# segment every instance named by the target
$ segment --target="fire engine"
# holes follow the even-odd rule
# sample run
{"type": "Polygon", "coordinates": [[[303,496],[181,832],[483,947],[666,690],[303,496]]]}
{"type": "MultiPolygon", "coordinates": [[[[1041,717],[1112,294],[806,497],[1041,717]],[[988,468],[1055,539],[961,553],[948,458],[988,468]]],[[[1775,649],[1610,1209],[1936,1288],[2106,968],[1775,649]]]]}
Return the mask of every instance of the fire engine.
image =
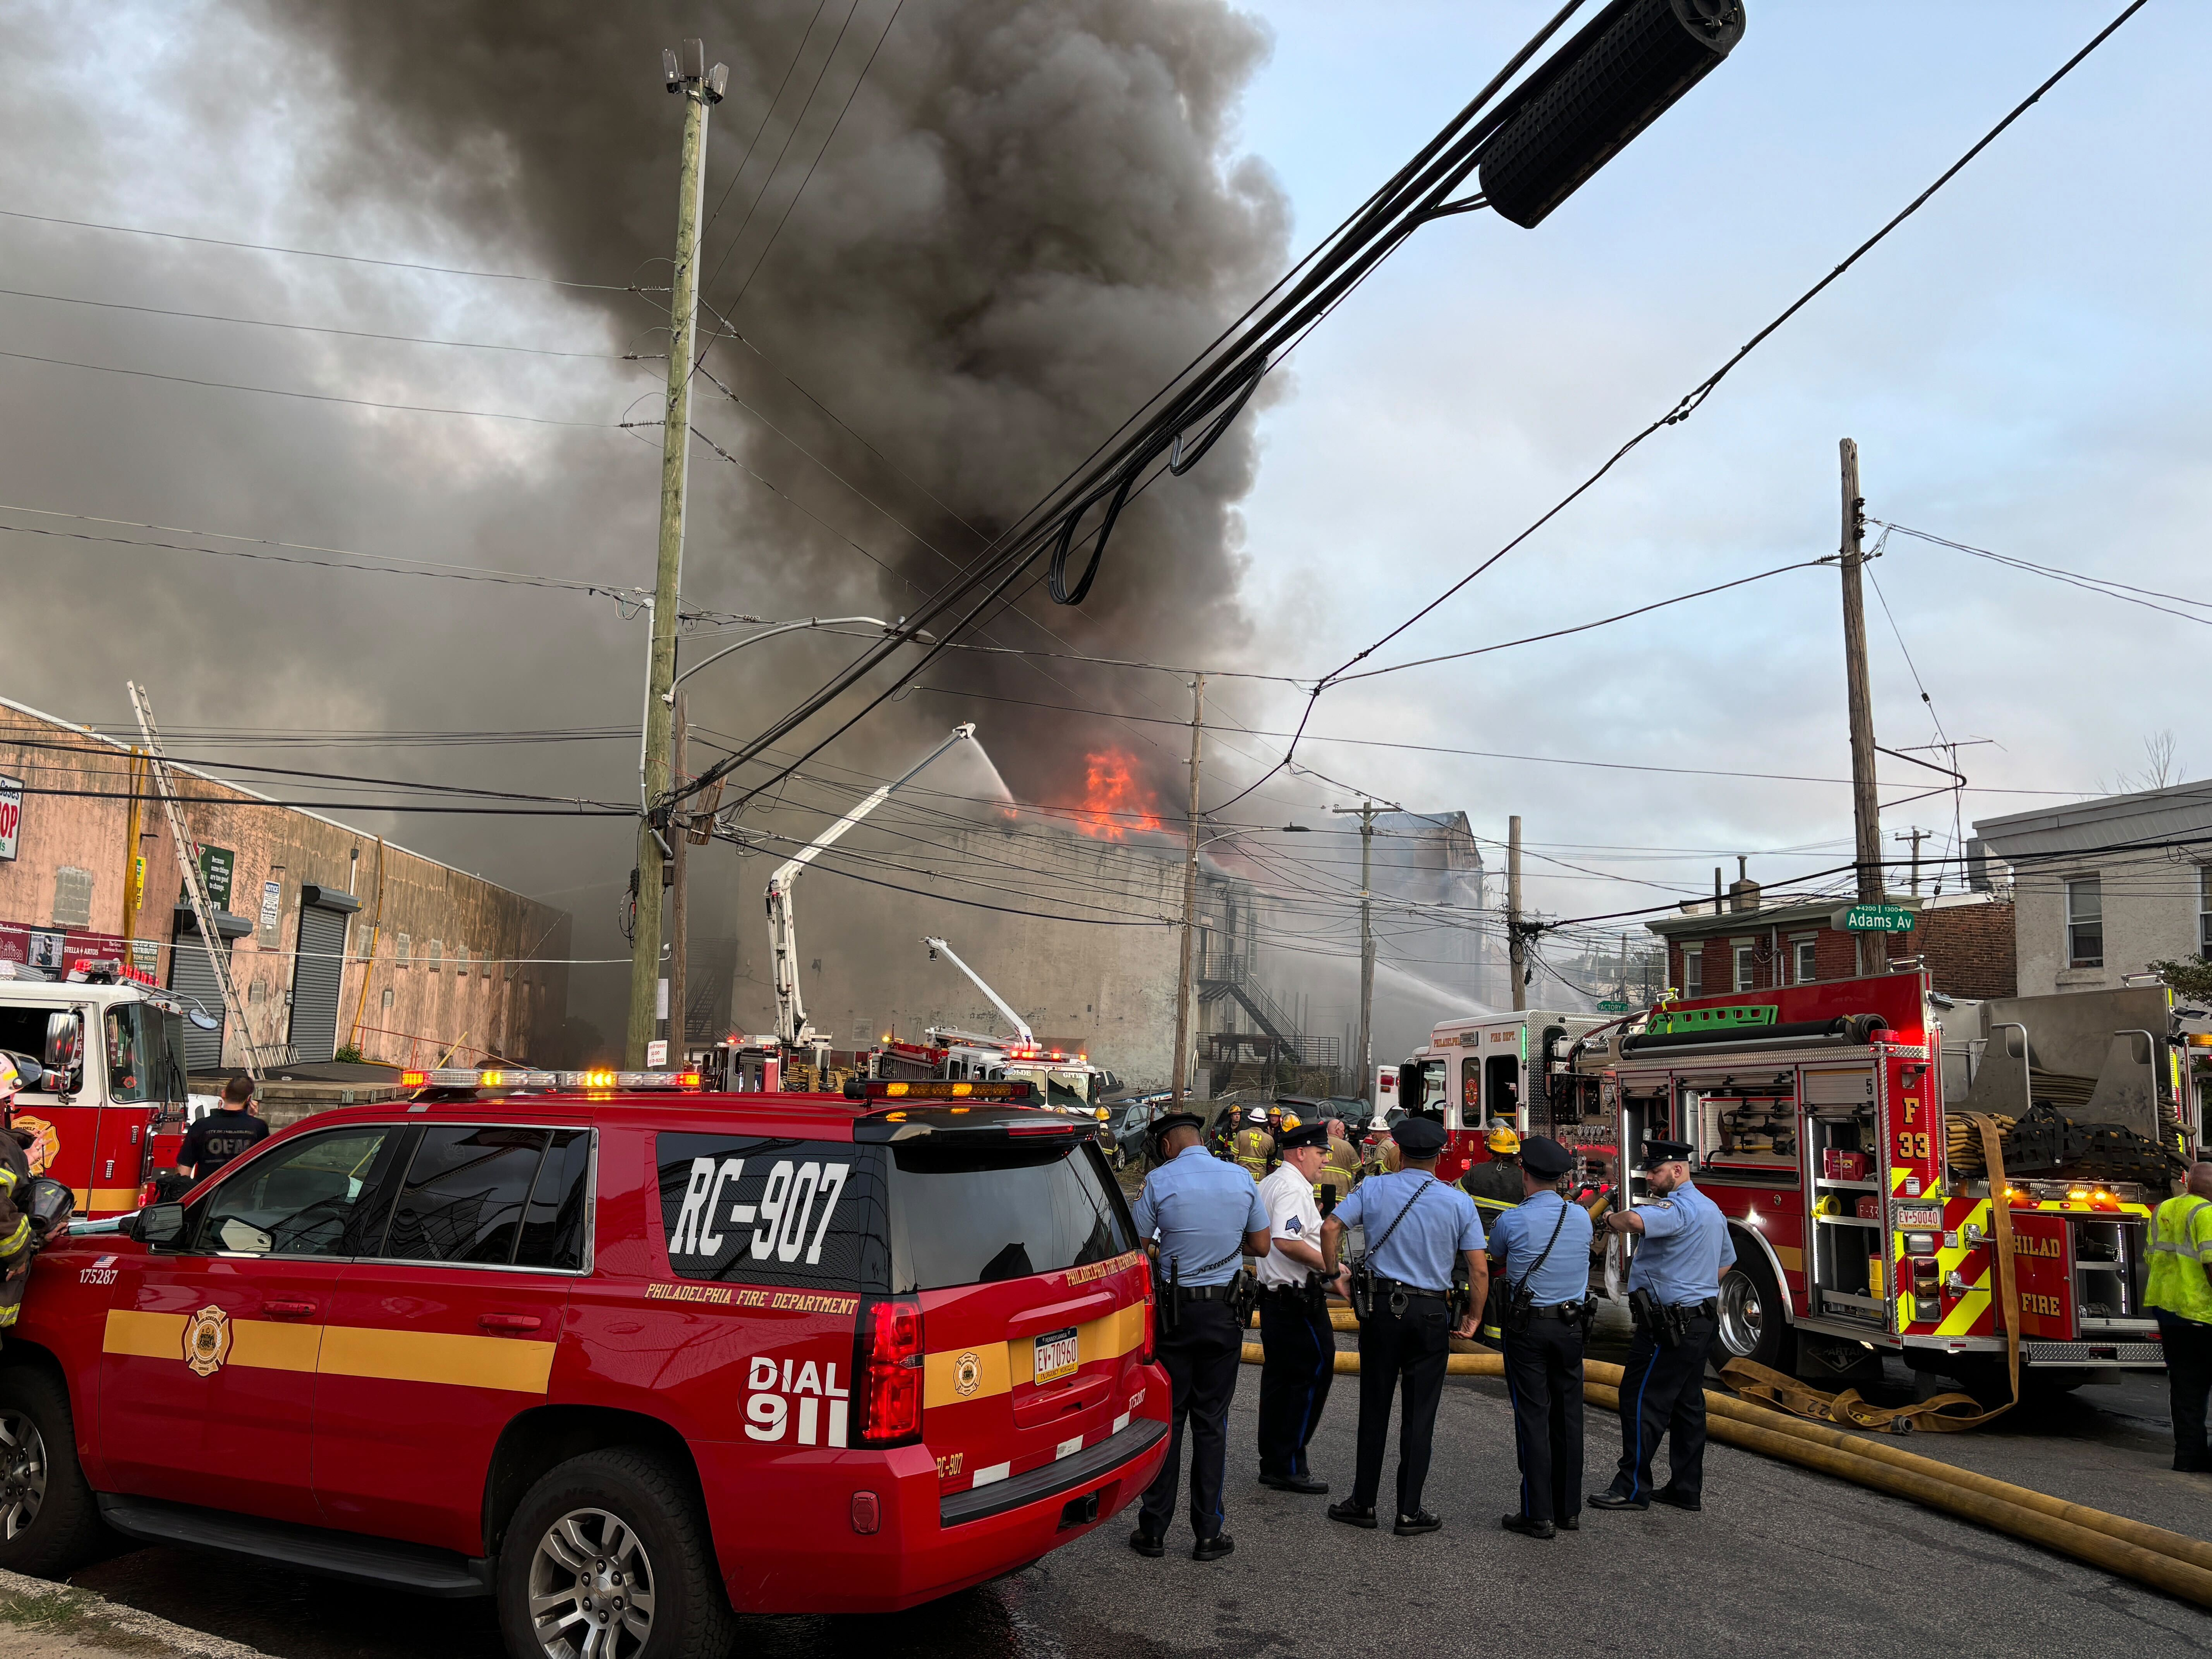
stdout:
{"type": "Polygon", "coordinates": [[[1401,1068],[1397,1103],[1408,1111],[1440,1115],[1449,1136],[1437,1170],[1440,1180],[1456,1181],[1471,1167],[1488,1160],[1485,1129],[1492,1121],[1508,1121],[1519,1134],[1548,1134],[1570,1148],[1584,1166],[1613,1157],[1613,1122],[1601,1106],[1594,1080],[1578,1073],[1569,1059],[1577,1039],[1610,1023],[1600,1017],[1558,1012],[1515,1011],[1451,1019],[1434,1026],[1430,1041],[1401,1068]]]}
{"type": "Polygon", "coordinates": [[[138,1208],[158,1168],[156,1140],[171,1164],[187,1104],[183,1003],[135,971],[108,960],[78,960],[59,978],[11,962],[0,963],[0,1045],[35,1082],[15,1096],[15,1125],[36,1135],[29,1154],[33,1170],[70,1186],[80,1216],[99,1218],[138,1208]]]}
{"type": "MultiPolygon", "coordinates": [[[[2033,1029],[2099,1017],[2087,993],[1964,1007],[1934,994],[1924,970],[1667,1002],[1625,1029],[1586,1040],[1577,1067],[1595,1075],[1623,1149],[1655,1138],[1690,1143],[1697,1185],[1729,1218],[1737,1260],[1720,1288],[1719,1339],[1727,1353],[1790,1371],[1801,1359],[1839,1374],[1875,1351],[1897,1352],[1911,1365],[1996,1386],[2008,1345],[1992,1205],[2008,1214],[2021,1311],[2017,1334],[2022,1370],[2063,1386],[2102,1372],[2162,1364],[2155,1323],[2142,1309],[2148,1216],[2179,1162],[2166,1137],[2195,1138],[2178,1093],[2160,1086],[2156,1058],[2169,1024],[2111,1033],[2113,1062],[2079,1100],[2031,1068],[2051,1064],[2033,1029]],[[1967,1109],[2015,1120],[2005,1136],[2013,1153],[2001,1176],[1984,1167],[1981,1143],[1962,1119],[1967,1109]],[[1948,1036],[1937,1014],[1949,1012],[1959,1031],[1948,1036]]],[[[1626,1202],[1644,1201],[1643,1178],[1629,1176],[1626,1202]]]]}

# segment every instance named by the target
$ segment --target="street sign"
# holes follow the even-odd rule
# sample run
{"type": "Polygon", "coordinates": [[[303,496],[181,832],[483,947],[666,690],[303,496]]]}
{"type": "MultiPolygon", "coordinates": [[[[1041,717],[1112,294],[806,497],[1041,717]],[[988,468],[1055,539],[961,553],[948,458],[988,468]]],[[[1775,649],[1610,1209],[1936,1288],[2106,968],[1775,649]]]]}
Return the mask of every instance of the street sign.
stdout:
{"type": "Polygon", "coordinates": [[[647,1062],[648,1068],[657,1069],[666,1065],[670,1044],[664,1039],[649,1040],[647,1045],[647,1062]]]}
{"type": "Polygon", "coordinates": [[[1631,1006],[1626,1002],[1617,1000],[1607,999],[1598,1001],[1596,1005],[1597,1012],[1616,1014],[1628,1012],[1631,1006]]]}
{"type": "Polygon", "coordinates": [[[1892,904],[1858,904],[1851,906],[1845,911],[1842,925],[1844,931],[1857,933],[1902,933],[1913,931],[1915,925],[1914,912],[1907,907],[1892,904]]]}

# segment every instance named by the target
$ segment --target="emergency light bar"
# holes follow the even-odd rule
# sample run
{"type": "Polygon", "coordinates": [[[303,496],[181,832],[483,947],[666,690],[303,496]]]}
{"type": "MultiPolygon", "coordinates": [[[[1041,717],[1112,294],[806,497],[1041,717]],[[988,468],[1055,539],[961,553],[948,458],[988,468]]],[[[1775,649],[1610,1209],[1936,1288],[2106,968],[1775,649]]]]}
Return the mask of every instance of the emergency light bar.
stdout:
{"type": "Polygon", "coordinates": [[[699,1090],[703,1081],[698,1071],[669,1072],[596,1070],[561,1072],[500,1068],[433,1068],[404,1071],[400,1080],[402,1088],[491,1088],[514,1091],[613,1091],[699,1090]]]}
{"type": "Polygon", "coordinates": [[[1028,1102],[1035,1097],[1035,1085],[1024,1080],[960,1082],[934,1081],[871,1081],[865,1083],[863,1098],[872,1101],[888,1100],[927,1101],[956,1100],[1028,1102]]]}

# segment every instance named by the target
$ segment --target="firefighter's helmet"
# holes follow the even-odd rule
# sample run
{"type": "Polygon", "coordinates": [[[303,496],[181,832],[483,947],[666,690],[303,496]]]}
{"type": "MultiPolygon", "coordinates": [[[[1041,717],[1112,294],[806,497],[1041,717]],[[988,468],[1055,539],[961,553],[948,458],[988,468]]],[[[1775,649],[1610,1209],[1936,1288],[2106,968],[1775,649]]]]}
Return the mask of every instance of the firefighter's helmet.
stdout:
{"type": "Polygon", "coordinates": [[[1515,1129],[1502,1121],[1496,1121],[1491,1126],[1486,1139],[1486,1148],[1495,1157],[1518,1155],[1521,1150],[1520,1138],[1515,1129]]]}

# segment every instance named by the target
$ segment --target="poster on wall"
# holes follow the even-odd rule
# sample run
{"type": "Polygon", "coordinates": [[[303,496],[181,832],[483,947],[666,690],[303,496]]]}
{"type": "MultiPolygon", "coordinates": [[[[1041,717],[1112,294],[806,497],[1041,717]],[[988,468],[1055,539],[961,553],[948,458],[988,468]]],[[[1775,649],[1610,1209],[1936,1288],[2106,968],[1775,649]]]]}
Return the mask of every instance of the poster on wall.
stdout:
{"type": "Polygon", "coordinates": [[[0,921],[0,960],[58,973],[65,972],[70,963],[81,959],[122,959],[132,955],[133,943],[114,934],[0,921]]]}
{"type": "MultiPolygon", "coordinates": [[[[198,861],[203,887],[210,908],[228,911],[231,896],[236,854],[233,850],[204,845],[200,849],[198,861]]],[[[185,884],[180,881],[179,902],[189,902],[185,884]]]]}
{"type": "Polygon", "coordinates": [[[0,860],[13,860],[16,859],[24,787],[21,780],[0,775],[0,860]]]}

